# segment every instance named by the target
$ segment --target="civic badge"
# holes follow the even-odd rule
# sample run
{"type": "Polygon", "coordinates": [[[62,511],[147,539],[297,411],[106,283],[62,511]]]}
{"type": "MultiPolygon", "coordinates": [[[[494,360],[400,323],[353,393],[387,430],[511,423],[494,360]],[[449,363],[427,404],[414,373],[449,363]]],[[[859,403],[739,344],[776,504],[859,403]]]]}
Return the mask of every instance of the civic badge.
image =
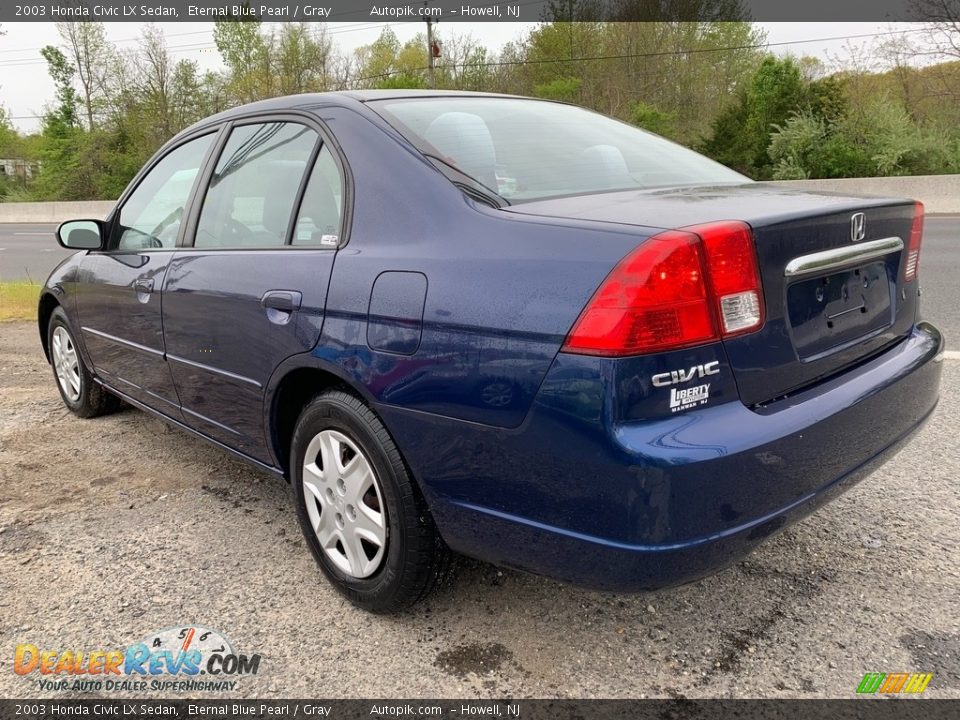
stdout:
{"type": "Polygon", "coordinates": [[[856,242],[862,240],[865,236],[865,215],[862,211],[851,215],[851,241],[856,242]]]}

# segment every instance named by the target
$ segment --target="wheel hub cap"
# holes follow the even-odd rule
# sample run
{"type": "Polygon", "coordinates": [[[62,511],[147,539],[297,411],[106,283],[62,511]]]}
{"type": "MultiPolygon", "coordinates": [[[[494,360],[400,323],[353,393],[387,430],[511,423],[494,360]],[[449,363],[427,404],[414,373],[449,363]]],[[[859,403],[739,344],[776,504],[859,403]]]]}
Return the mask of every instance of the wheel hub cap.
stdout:
{"type": "Polygon", "coordinates": [[[52,340],[52,359],[58,382],[62,390],[71,402],[75,402],[79,399],[81,386],[79,362],[76,350],[69,333],[63,326],[59,326],[54,329],[52,340]]]}
{"type": "Polygon", "coordinates": [[[357,445],[344,434],[334,430],[324,430],[315,436],[308,445],[304,460],[302,476],[306,509],[316,537],[324,553],[340,570],[351,577],[362,578],[372,575],[382,563],[387,539],[387,528],[381,492],[373,469],[357,445]]]}

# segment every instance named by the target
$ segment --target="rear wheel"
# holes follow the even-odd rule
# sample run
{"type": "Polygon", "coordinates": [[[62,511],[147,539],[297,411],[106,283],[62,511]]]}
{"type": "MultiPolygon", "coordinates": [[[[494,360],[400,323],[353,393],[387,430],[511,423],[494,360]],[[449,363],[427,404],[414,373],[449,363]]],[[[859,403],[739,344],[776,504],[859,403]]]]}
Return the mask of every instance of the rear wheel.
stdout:
{"type": "Polygon", "coordinates": [[[113,412],[120,407],[121,401],[94,381],[92,376],[85,366],[77,348],[72,332],[62,308],[58,307],[53,311],[47,328],[50,359],[57,385],[64,403],[78,417],[89,418],[113,412]]]}
{"type": "Polygon", "coordinates": [[[445,575],[449,562],[449,552],[438,533],[425,502],[411,478],[397,448],[377,416],[357,398],[341,391],[329,391],[318,396],[307,406],[298,421],[291,447],[291,476],[296,498],[298,519],[312,553],[329,581],[354,604],[375,612],[392,612],[408,606],[427,594],[445,575]]]}

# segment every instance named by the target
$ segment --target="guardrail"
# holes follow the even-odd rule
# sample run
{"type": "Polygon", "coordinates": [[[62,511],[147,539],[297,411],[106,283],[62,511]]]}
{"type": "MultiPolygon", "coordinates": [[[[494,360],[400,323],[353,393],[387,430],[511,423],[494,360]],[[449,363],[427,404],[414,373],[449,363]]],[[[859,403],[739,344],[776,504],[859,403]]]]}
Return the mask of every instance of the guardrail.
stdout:
{"type": "Polygon", "coordinates": [[[929,175],[917,176],[805,180],[799,181],[782,181],[774,184],[783,184],[822,191],[891,197],[904,197],[919,200],[924,203],[926,214],[960,214],[960,175],[929,175]]]}
{"type": "Polygon", "coordinates": [[[0,223],[58,223],[72,219],[103,219],[112,209],[116,201],[79,201],[77,202],[34,202],[0,203],[0,223]]]}
{"type": "MultiPolygon", "coordinates": [[[[782,181],[772,183],[832,192],[918,199],[923,202],[928,214],[960,214],[960,175],[937,175],[933,176],[920,176],[782,181]]],[[[115,201],[0,203],[0,223],[57,223],[70,219],[103,218],[112,210],[115,201]]]]}

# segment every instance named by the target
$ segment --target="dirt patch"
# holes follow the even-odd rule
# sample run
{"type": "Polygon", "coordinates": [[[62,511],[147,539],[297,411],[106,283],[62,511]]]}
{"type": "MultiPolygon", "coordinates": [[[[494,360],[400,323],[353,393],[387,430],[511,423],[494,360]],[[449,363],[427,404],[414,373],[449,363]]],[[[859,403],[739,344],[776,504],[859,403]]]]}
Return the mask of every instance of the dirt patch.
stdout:
{"type": "Polygon", "coordinates": [[[910,670],[914,672],[932,672],[934,676],[933,683],[940,687],[960,688],[960,638],[956,635],[937,634],[919,631],[902,636],[901,641],[910,652],[914,665],[910,670]]]}
{"type": "Polygon", "coordinates": [[[49,538],[42,532],[25,523],[15,523],[9,526],[0,527],[0,551],[16,555],[37,551],[49,538]]]}
{"type": "Polygon", "coordinates": [[[449,650],[441,651],[437,656],[435,665],[444,671],[460,678],[465,678],[468,674],[483,675],[494,673],[500,670],[502,666],[513,658],[513,653],[500,643],[483,644],[477,643],[459,645],[449,650]]]}

